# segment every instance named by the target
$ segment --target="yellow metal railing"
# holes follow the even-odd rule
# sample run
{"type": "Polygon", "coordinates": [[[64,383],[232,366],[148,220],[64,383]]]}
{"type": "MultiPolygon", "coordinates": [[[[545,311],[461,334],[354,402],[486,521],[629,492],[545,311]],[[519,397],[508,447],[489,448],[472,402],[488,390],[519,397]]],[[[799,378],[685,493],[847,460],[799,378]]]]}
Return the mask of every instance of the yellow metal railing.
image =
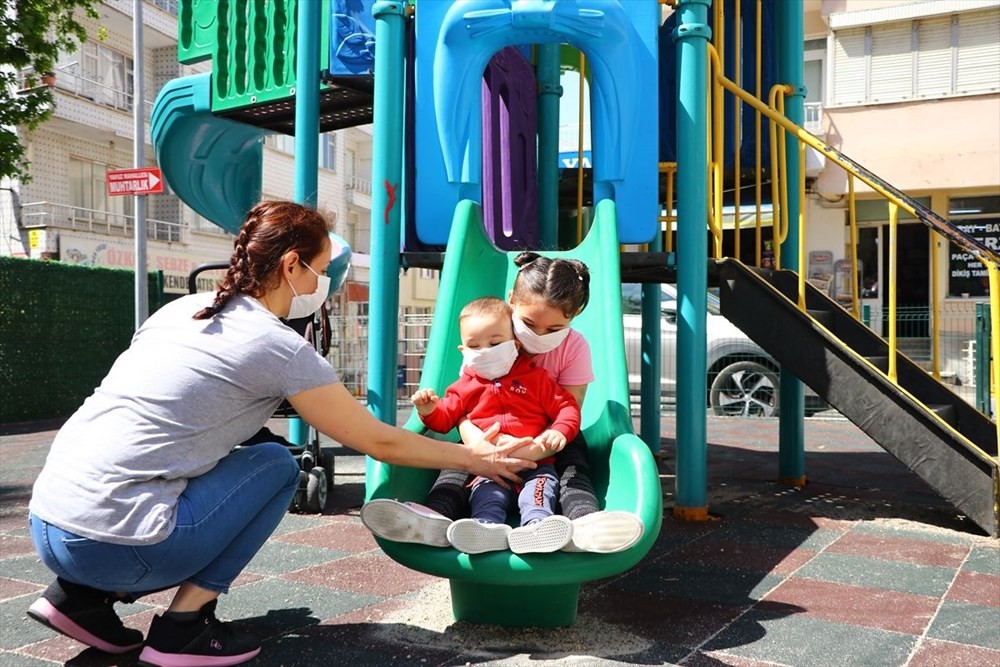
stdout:
{"type": "Polygon", "coordinates": [[[673,252],[673,228],[676,221],[676,215],[674,211],[674,191],[676,180],[677,164],[673,162],[660,162],[659,171],[665,182],[665,198],[661,205],[661,210],[665,211],[659,215],[659,223],[663,233],[663,251],[668,252],[673,252]]]}
{"type": "MultiPolygon", "coordinates": [[[[784,111],[784,97],[794,91],[790,85],[778,84],[769,91],[767,104],[759,98],[760,80],[758,71],[757,97],[724,75],[721,56],[716,46],[709,44],[708,49],[710,60],[710,96],[712,120],[709,134],[711,162],[708,181],[711,209],[709,227],[715,239],[714,256],[721,257],[724,141],[723,92],[727,91],[735,96],[737,109],[745,103],[755,110],[757,118],[756,176],[757,246],[755,253],[757,266],[762,265],[761,200],[762,189],[760,141],[762,117],[766,117],[770,125],[772,216],[772,234],[775,268],[781,268],[781,245],[787,238],[789,228],[788,211],[788,187],[798,188],[800,204],[797,223],[799,234],[798,259],[798,307],[806,310],[805,249],[806,245],[805,194],[805,160],[807,148],[811,147],[845,171],[848,178],[848,214],[851,238],[852,314],[860,319],[859,290],[857,275],[857,219],[854,180],[859,179],[888,202],[889,212],[888,285],[888,327],[889,365],[886,376],[897,384],[897,306],[896,295],[898,218],[902,210],[929,227],[931,243],[932,325],[932,373],[939,379],[939,313],[937,239],[941,237],[955,244],[985,265],[988,274],[991,315],[990,358],[1000,361],[1000,257],[984,245],[926,207],[901,192],[786,117],[784,111]],[[798,142],[800,168],[797,183],[790,183],[786,158],[786,141],[789,136],[798,142]]],[[[996,398],[1000,384],[1000,363],[992,363],[990,372],[991,382],[990,395],[996,398]]],[[[1000,420],[995,419],[997,426],[997,443],[1000,444],[1000,420]]],[[[739,191],[739,176],[735,175],[736,190],[739,191]]],[[[739,220],[741,211],[737,207],[735,218],[739,220]]],[[[740,234],[737,221],[736,238],[740,234]]]]}

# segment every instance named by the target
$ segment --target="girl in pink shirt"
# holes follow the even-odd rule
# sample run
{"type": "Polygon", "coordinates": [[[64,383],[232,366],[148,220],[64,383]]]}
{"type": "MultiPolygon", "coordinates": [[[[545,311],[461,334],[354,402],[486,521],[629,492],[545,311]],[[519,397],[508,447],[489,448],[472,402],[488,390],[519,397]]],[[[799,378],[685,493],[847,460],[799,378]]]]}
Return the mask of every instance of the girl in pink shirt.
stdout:
{"type": "MultiPolygon", "coordinates": [[[[589,344],[580,333],[570,328],[571,321],[586,307],[589,300],[589,271],[584,263],[576,260],[546,258],[532,252],[523,252],[514,260],[519,270],[509,297],[513,313],[514,332],[524,351],[532,354],[535,364],[543,369],[582,406],[588,385],[594,378],[589,344]]],[[[643,523],[632,513],[600,511],[591,480],[585,439],[581,433],[556,454],[555,466],[560,482],[559,498],[562,513],[573,521],[573,537],[563,550],[608,553],[626,550],[642,537],[643,523]]],[[[446,470],[440,474],[423,505],[386,499],[372,500],[361,509],[362,522],[375,534],[385,539],[448,547],[446,532],[451,522],[468,516],[468,472],[446,470]]],[[[465,442],[481,441],[482,431],[466,420],[458,427],[465,442]]]]}

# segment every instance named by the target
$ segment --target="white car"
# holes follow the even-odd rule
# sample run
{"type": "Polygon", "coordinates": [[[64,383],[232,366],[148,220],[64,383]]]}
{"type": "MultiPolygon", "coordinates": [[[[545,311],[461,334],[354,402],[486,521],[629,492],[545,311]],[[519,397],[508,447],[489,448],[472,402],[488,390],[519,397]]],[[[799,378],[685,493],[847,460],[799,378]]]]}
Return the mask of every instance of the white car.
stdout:
{"type": "MultiPolygon", "coordinates": [[[[707,295],[707,382],[709,407],[716,415],[777,417],[779,407],[777,362],[720,313],[718,297],[710,291],[707,295]]],[[[673,403],[676,397],[677,312],[675,285],[661,284],[661,395],[664,402],[673,403]]],[[[636,397],[640,392],[641,334],[641,285],[629,283],[622,285],[624,332],[630,391],[636,397]]],[[[817,396],[807,396],[808,414],[816,409],[817,396]]]]}

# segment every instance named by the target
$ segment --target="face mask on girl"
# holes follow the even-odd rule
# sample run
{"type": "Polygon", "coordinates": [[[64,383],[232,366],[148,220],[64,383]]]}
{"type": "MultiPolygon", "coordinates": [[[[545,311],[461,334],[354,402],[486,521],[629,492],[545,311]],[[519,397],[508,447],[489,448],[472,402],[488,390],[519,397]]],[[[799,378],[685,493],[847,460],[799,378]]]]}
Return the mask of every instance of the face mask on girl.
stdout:
{"type": "Polygon", "coordinates": [[[319,309],[327,298],[331,280],[328,276],[323,276],[318,274],[306,263],[302,262],[303,265],[317,276],[317,286],[315,291],[309,294],[299,295],[289,281],[289,285],[293,292],[293,296],[288,314],[286,319],[297,319],[313,315],[319,309]]]}
{"type": "Polygon", "coordinates": [[[486,380],[492,380],[506,375],[512,367],[518,355],[518,350],[514,340],[509,340],[492,347],[486,347],[477,349],[463,348],[462,353],[465,367],[476,375],[486,380]]]}
{"type": "Polygon", "coordinates": [[[570,331],[569,327],[553,332],[541,335],[534,333],[519,317],[513,316],[513,327],[516,338],[520,341],[526,351],[533,354],[540,354],[551,351],[556,348],[566,339],[570,331]]]}

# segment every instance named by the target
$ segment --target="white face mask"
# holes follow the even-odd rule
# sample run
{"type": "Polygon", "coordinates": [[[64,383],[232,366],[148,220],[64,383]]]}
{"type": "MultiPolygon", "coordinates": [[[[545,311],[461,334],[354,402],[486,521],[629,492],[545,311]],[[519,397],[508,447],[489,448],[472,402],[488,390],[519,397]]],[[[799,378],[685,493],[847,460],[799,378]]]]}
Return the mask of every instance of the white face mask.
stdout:
{"type": "Polygon", "coordinates": [[[301,263],[317,276],[317,286],[314,293],[299,295],[289,281],[289,285],[293,292],[293,296],[288,314],[285,319],[296,319],[310,316],[319,310],[328,295],[331,279],[327,276],[318,275],[306,262],[301,263]]]}
{"type": "Polygon", "coordinates": [[[474,374],[486,380],[492,380],[506,375],[512,367],[518,355],[518,350],[514,340],[509,340],[492,347],[486,347],[477,349],[463,348],[462,353],[465,367],[474,374]]]}
{"type": "Polygon", "coordinates": [[[570,330],[568,326],[563,329],[543,335],[535,334],[519,317],[513,316],[513,327],[515,335],[527,352],[534,354],[541,354],[555,349],[564,341],[569,334],[570,330]]]}

